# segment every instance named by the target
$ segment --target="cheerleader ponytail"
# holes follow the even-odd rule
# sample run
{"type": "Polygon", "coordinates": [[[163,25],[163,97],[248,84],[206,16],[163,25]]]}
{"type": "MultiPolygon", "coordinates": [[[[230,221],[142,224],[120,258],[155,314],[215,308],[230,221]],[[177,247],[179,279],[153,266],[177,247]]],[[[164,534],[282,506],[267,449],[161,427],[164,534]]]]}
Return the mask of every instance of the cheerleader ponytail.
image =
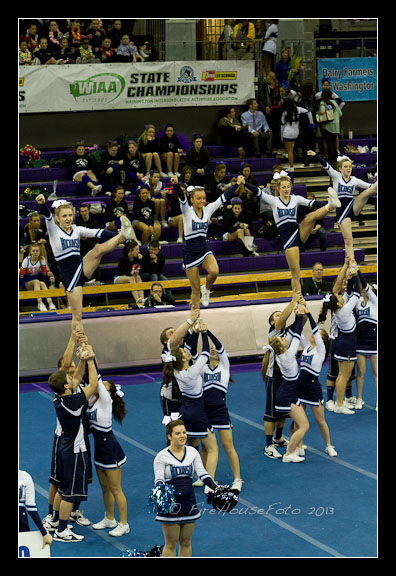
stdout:
{"type": "Polygon", "coordinates": [[[322,308],[319,314],[317,323],[322,323],[326,321],[327,315],[329,309],[333,312],[337,310],[338,308],[338,300],[336,295],[334,294],[330,294],[332,295],[327,294],[324,299],[323,302],[322,308]]]}

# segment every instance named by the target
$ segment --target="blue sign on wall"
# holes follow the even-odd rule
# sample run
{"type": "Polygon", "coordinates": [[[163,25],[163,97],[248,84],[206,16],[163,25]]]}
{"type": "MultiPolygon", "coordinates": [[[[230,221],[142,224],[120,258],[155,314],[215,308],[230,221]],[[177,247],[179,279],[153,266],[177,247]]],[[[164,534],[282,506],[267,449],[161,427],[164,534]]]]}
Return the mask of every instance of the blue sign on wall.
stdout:
{"type": "Polygon", "coordinates": [[[355,58],[343,58],[317,59],[318,73],[318,80],[319,90],[321,89],[322,81],[324,77],[329,79],[331,83],[331,90],[337,94],[344,101],[377,101],[377,57],[357,57],[355,58]]]}

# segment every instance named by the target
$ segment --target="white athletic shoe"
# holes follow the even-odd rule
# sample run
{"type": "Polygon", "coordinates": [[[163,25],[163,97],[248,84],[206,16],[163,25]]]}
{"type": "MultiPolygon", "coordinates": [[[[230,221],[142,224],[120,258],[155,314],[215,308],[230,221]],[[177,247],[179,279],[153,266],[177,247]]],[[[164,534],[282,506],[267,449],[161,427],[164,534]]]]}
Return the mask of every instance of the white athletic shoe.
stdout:
{"type": "Polygon", "coordinates": [[[123,236],[125,240],[131,240],[135,237],[134,236],[132,225],[129,219],[124,215],[120,216],[121,226],[120,232],[122,236],[123,236]]]}
{"type": "Polygon", "coordinates": [[[84,536],[82,535],[75,534],[73,531],[68,528],[64,529],[60,534],[56,529],[53,535],[53,539],[60,542],[80,542],[84,540],[84,536]]]}
{"type": "Polygon", "coordinates": [[[332,445],[328,445],[327,447],[326,445],[325,451],[329,456],[333,457],[337,456],[337,452],[336,451],[332,445]]]}
{"type": "Polygon", "coordinates": [[[205,285],[201,285],[201,301],[202,305],[206,307],[209,305],[210,297],[210,290],[207,290],[205,285]]]}
{"type": "Polygon", "coordinates": [[[335,403],[333,412],[339,414],[344,414],[348,415],[356,413],[354,411],[346,407],[345,405],[339,406],[336,404],[335,403]]]}
{"type": "Polygon", "coordinates": [[[296,452],[294,452],[288,455],[284,454],[282,458],[282,461],[288,463],[298,463],[304,461],[305,459],[304,457],[298,456],[296,452]]]}
{"type": "Polygon", "coordinates": [[[38,310],[41,311],[45,311],[46,313],[47,309],[44,303],[42,302],[38,304],[38,310]]]}
{"type": "Polygon", "coordinates": [[[364,403],[362,399],[361,398],[357,398],[354,407],[355,410],[359,410],[363,408],[364,403]]]}
{"type": "Polygon", "coordinates": [[[243,480],[240,478],[235,478],[231,486],[231,489],[239,490],[237,491],[241,493],[242,487],[243,480]]]}
{"type": "Polygon", "coordinates": [[[329,195],[328,201],[329,205],[333,207],[333,208],[337,208],[341,206],[341,203],[338,197],[337,193],[333,188],[329,187],[327,191],[328,191],[328,197],[329,195]]]}
{"type": "Polygon", "coordinates": [[[73,521],[77,524],[83,526],[89,526],[91,523],[83,514],[80,510],[76,510],[70,514],[70,520],[73,521]]]}
{"type": "Polygon", "coordinates": [[[331,412],[335,411],[334,410],[335,402],[333,400],[330,400],[326,401],[326,409],[331,412]]]}
{"type": "Polygon", "coordinates": [[[266,446],[264,450],[264,455],[272,459],[278,459],[282,458],[282,454],[278,451],[274,445],[268,445],[270,446],[266,446]]]}
{"type": "Polygon", "coordinates": [[[115,528],[117,525],[117,521],[114,519],[110,520],[105,516],[102,520],[92,525],[93,529],[98,530],[109,528],[115,528]]]}
{"type": "Polygon", "coordinates": [[[114,537],[119,537],[130,532],[129,523],[125,524],[117,523],[117,525],[114,529],[109,532],[109,536],[110,535],[114,537]]]}

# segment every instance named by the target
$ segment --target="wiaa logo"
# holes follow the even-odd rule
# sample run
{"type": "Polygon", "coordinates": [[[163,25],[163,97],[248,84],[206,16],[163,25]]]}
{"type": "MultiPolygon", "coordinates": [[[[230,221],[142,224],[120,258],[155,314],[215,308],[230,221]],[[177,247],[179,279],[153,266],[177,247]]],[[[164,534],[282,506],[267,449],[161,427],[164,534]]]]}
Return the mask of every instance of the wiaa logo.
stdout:
{"type": "Polygon", "coordinates": [[[182,82],[187,84],[189,83],[196,82],[197,80],[196,76],[194,75],[194,71],[192,67],[188,66],[183,66],[180,71],[180,75],[177,78],[177,82],[182,82]]]}

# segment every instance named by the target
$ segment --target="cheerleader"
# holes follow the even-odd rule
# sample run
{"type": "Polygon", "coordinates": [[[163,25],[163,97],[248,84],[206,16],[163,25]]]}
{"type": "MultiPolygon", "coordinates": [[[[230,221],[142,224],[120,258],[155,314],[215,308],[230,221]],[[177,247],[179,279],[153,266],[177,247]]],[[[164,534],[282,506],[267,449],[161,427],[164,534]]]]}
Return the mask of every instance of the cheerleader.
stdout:
{"type": "Polygon", "coordinates": [[[276,183],[276,191],[280,196],[273,196],[245,181],[245,186],[271,206],[275,222],[279,232],[282,245],[291,274],[291,283],[293,292],[301,292],[300,275],[300,247],[308,240],[317,220],[324,218],[330,211],[340,205],[337,194],[332,188],[328,188],[328,203],[309,200],[299,195],[291,194],[292,187],[290,177],[283,171],[273,176],[276,183]],[[299,205],[317,208],[315,211],[308,213],[299,225],[297,218],[297,210],[299,205]]]}
{"type": "Polygon", "coordinates": [[[344,239],[346,255],[351,259],[351,266],[357,267],[356,261],[354,256],[352,226],[352,220],[356,220],[369,198],[377,193],[377,183],[371,184],[352,176],[352,161],[346,156],[338,156],[337,163],[338,170],[335,170],[331,165],[312,150],[308,150],[307,156],[316,156],[316,158],[324,168],[332,180],[333,188],[336,190],[341,204],[337,207],[336,214],[337,221],[344,239]],[[356,188],[360,188],[364,191],[354,198],[353,194],[356,188]]]}
{"type": "MultiPolygon", "coordinates": [[[[299,400],[304,409],[307,406],[311,406],[315,421],[325,442],[325,452],[332,457],[337,456],[337,453],[331,444],[330,439],[329,429],[324,416],[324,406],[322,390],[319,380],[319,378],[323,364],[328,355],[329,347],[329,339],[326,331],[318,328],[310,312],[308,312],[307,316],[311,326],[312,332],[309,343],[304,349],[300,358],[299,400]]],[[[297,451],[300,455],[304,455],[304,450],[300,447],[297,451]]]]}
{"type": "Polygon", "coordinates": [[[82,286],[92,275],[99,265],[103,255],[113,250],[121,243],[133,238],[132,226],[125,214],[115,220],[120,226],[119,233],[113,232],[103,229],[91,229],[73,224],[75,213],[75,208],[65,200],[58,200],[53,203],[54,216],[50,211],[46,203],[44,195],[40,194],[36,199],[46,219],[47,228],[51,247],[59,269],[61,280],[65,288],[68,300],[72,313],[72,325],[77,330],[82,330],[82,286]],[[80,237],[99,238],[105,242],[96,244],[81,260],[80,251],[80,237]]]}
{"type": "Polygon", "coordinates": [[[175,378],[182,395],[182,404],[180,410],[180,417],[184,422],[189,440],[195,441],[200,440],[207,454],[206,467],[211,477],[214,477],[217,461],[217,454],[218,450],[216,438],[206,412],[203,395],[203,372],[209,357],[209,341],[206,332],[201,332],[202,340],[202,351],[192,366],[190,366],[191,354],[187,347],[182,348],[178,347],[172,348],[170,353],[167,357],[163,357],[164,364],[163,373],[163,384],[170,383],[175,378]]]}
{"type": "Polygon", "coordinates": [[[42,535],[42,548],[44,548],[46,544],[50,545],[52,542],[52,536],[48,533],[39,516],[37,509],[35,497],[35,488],[33,480],[31,476],[28,472],[19,469],[18,474],[19,506],[19,532],[29,532],[30,530],[28,518],[26,512],[28,512],[33,521],[42,535]]]}
{"type": "MultiPolygon", "coordinates": [[[[28,290],[44,291],[48,290],[44,277],[48,277],[48,281],[55,282],[52,272],[48,269],[46,261],[42,254],[39,244],[35,243],[29,245],[27,249],[27,255],[23,260],[21,264],[19,273],[20,283],[20,288],[28,290]]],[[[41,298],[37,298],[38,310],[43,311],[47,311],[47,309],[41,298]]],[[[48,297],[47,300],[49,310],[55,310],[56,308],[53,303],[52,298],[48,297]]]]}
{"type": "Polygon", "coordinates": [[[335,384],[337,393],[336,403],[333,410],[335,413],[352,414],[355,412],[344,405],[344,396],[347,384],[351,376],[357,357],[356,353],[357,337],[357,324],[354,309],[360,296],[356,270],[353,266],[348,272],[351,277],[348,281],[346,296],[334,293],[326,296],[320,313],[318,319],[318,323],[323,323],[326,319],[328,310],[333,311],[338,330],[338,336],[334,342],[334,358],[338,363],[338,373],[335,384]]]}
{"type": "Polygon", "coordinates": [[[355,307],[357,315],[357,377],[356,381],[357,395],[357,399],[355,405],[355,409],[361,409],[363,405],[362,395],[367,358],[369,358],[373,375],[375,387],[377,390],[377,297],[376,293],[367,282],[362,273],[358,269],[358,276],[362,286],[361,297],[355,307]]]}
{"type": "MultiPolygon", "coordinates": [[[[219,340],[207,329],[207,335],[211,341],[209,361],[204,370],[203,375],[203,388],[205,409],[209,420],[214,430],[218,430],[221,442],[229,463],[234,479],[231,488],[241,491],[243,481],[240,476],[240,469],[239,458],[233,443],[232,432],[232,427],[226,403],[226,397],[230,380],[230,362],[227,353],[219,340]]],[[[203,448],[201,455],[205,465],[205,453],[203,448]]]]}
{"type": "Polygon", "coordinates": [[[191,557],[192,553],[191,546],[191,539],[196,520],[200,518],[201,514],[197,506],[192,480],[194,472],[210,489],[215,490],[216,485],[204,467],[199,452],[191,446],[186,445],[187,437],[186,428],[182,420],[176,419],[169,422],[166,426],[167,447],[159,452],[154,460],[155,486],[165,483],[171,484],[175,489],[176,501],[169,512],[158,512],[156,519],[161,523],[165,541],[162,556],[167,557],[175,557],[177,545],[179,544],[179,557],[191,557]]]}
{"type": "Polygon", "coordinates": [[[123,398],[124,394],[119,387],[112,381],[103,381],[98,372],[98,388],[93,397],[89,399],[87,413],[94,441],[94,463],[102,490],[105,509],[105,517],[99,522],[93,524],[93,528],[97,530],[108,528],[114,528],[108,533],[112,536],[118,537],[129,533],[130,529],[127,520],[127,502],[121,486],[121,467],[126,463],[127,458],[112,430],[112,424],[113,416],[121,424],[126,414],[125,405],[123,398]],[[114,503],[117,507],[120,521],[117,523],[114,517],[114,503]]]}
{"type": "Polygon", "coordinates": [[[242,176],[238,176],[237,183],[226,191],[215,201],[206,205],[206,194],[204,188],[200,187],[189,188],[191,205],[190,206],[185,195],[178,182],[177,176],[170,178],[179,197],[183,218],[185,244],[184,253],[184,267],[191,286],[191,305],[198,309],[201,301],[203,306],[209,306],[210,290],[219,274],[219,268],[213,252],[209,248],[206,241],[210,217],[219,207],[232,197],[239,186],[244,180],[242,176]],[[199,265],[207,271],[206,283],[200,286],[199,265]]]}
{"type": "Polygon", "coordinates": [[[297,350],[300,344],[302,327],[302,317],[307,311],[304,306],[299,305],[294,311],[297,317],[293,332],[293,336],[290,345],[287,338],[279,336],[271,337],[263,361],[263,370],[265,373],[270,362],[276,361],[282,373],[282,381],[275,394],[275,407],[276,411],[292,418],[294,423],[294,431],[290,438],[285,455],[283,455],[282,462],[302,462],[305,458],[297,454],[296,450],[309,428],[309,423],[304,410],[301,405],[299,397],[299,366],[296,357],[297,350]]]}

